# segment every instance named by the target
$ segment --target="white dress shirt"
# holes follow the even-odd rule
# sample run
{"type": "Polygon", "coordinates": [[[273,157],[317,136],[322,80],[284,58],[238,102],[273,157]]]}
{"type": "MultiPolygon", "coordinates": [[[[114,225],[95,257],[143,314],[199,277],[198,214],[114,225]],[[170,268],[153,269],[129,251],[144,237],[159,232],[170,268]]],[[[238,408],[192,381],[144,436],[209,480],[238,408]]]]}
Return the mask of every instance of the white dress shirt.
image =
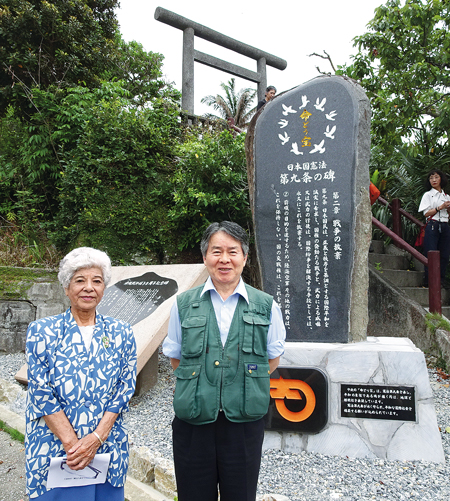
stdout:
{"type": "MultiPolygon", "coordinates": [[[[443,190],[440,192],[433,188],[423,195],[423,196],[419,206],[419,212],[423,212],[424,216],[430,209],[436,209],[440,206],[445,202],[450,200],[450,195],[445,194],[443,190]]],[[[448,222],[449,218],[448,214],[447,209],[443,209],[432,216],[432,220],[440,222],[448,222]]]]}

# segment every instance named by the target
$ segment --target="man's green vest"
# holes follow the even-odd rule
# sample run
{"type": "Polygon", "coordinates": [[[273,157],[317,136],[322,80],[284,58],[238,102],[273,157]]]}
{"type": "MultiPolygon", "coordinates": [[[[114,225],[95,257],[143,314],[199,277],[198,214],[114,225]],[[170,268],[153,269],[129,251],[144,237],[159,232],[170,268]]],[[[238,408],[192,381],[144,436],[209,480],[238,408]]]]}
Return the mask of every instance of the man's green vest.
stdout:
{"type": "Polygon", "coordinates": [[[272,296],[246,285],[249,303],[240,296],[231,324],[226,344],[222,346],[218,325],[209,292],[200,296],[204,286],[202,285],[177,296],[178,307],[182,330],[181,362],[175,372],[177,380],[174,398],[174,409],[177,417],[192,424],[204,424],[216,421],[220,409],[224,412],[228,420],[235,422],[246,422],[258,420],[267,413],[270,397],[270,375],[267,350],[267,338],[273,300],[272,296]]]}

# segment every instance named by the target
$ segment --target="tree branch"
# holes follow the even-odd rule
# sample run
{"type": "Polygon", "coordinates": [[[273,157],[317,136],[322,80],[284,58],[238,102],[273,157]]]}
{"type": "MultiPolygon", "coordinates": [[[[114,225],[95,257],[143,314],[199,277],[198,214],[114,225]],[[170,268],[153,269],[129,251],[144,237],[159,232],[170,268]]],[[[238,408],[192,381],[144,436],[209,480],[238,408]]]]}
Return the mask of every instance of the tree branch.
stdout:
{"type": "MultiPolygon", "coordinates": [[[[323,51],[324,55],[319,54],[315,53],[309,54],[308,57],[310,57],[314,56],[319,57],[323,59],[328,60],[334,72],[335,73],[336,73],[336,69],[333,63],[330,55],[324,50],[323,51]]],[[[331,74],[329,73],[322,72],[318,66],[316,66],[316,69],[322,74],[331,74]]]]}

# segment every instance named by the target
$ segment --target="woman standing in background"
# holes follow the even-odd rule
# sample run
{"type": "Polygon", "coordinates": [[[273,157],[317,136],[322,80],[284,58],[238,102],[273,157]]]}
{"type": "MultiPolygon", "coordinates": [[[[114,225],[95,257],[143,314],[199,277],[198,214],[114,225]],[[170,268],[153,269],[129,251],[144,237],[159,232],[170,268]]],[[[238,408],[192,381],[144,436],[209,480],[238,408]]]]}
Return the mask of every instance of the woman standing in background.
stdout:
{"type": "MultiPolygon", "coordinates": [[[[447,267],[450,255],[450,228],[448,223],[449,219],[450,196],[446,194],[443,189],[447,183],[447,177],[442,171],[434,169],[428,173],[425,185],[428,191],[423,196],[419,208],[419,212],[422,212],[427,219],[423,245],[426,258],[430,250],[440,250],[440,268],[441,282],[442,286],[447,287],[448,285],[445,279],[447,267]]],[[[428,288],[428,268],[425,266],[425,277],[424,286],[428,288]]]]}

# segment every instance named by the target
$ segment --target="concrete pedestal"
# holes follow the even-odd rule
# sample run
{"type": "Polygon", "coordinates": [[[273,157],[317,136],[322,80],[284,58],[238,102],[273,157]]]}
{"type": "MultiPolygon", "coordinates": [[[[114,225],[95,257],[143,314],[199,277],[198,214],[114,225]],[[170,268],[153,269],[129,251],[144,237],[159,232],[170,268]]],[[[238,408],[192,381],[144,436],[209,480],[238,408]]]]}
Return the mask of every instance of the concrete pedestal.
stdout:
{"type": "Polygon", "coordinates": [[[295,433],[272,431],[266,431],[264,449],[278,448],[288,452],[309,452],[358,458],[381,458],[391,460],[421,460],[437,462],[444,462],[444,454],[440,438],[424,354],[407,338],[369,337],[367,341],[349,344],[307,343],[286,343],[286,350],[280,362],[281,367],[311,367],[319,369],[326,374],[328,381],[328,422],[324,429],[317,434],[295,433]],[[349,418],[341,416],[341,384],[368,385],[411,386],[415,389],[416,422],[382,419],[349,418]]]}
{"type": "Polygon", "coordinates": [[[135,395],[141,395],[146,392],[150,389],[157,383],[158,375],[158,365],[159,355],[157,349],[153,354],[147,361],[137,376],[136,383],[135,395]]]}

